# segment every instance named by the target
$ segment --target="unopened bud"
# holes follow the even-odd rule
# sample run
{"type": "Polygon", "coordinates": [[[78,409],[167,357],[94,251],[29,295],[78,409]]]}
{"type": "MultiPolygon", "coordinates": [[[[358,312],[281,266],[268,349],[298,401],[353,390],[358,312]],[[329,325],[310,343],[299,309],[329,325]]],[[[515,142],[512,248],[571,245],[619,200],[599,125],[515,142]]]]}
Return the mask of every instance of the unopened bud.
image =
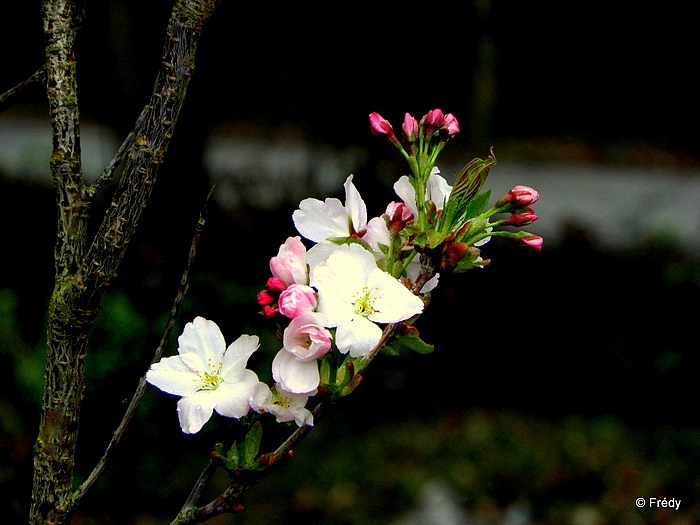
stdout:
{"type": "Polygon", "coordinates": [[[508,206],[516,206],[518,207],[531,205],[539,199],[539,195],[537,191],[530,187],[522,185],[517,185],[499,200],[495,205],[496,208],[500,208],[508,206]]]}
{"type": "Polygon", "coordinates": [[[372,112],[369,116],[370,125],[372,133],[380,138],[385,137],[394,144],[398,143],[398,140],[395,135],[392,126],[389,122],[376,112],[372,112]]]}
{"type": "Polygon", "coordinates": [[[285,284],[282,280],[276,277],[272,277],[268,279],[266,285],[268,290],[275,293],[278,293],[286,289],[287,286],[285,284]]]}
{"type": "Polygon", "coordinates": [[[262,290],[257,295],[257,302],[259,306],[269,305],[275,302],[275,298],[270,294],[268,290],[262,290]]]}
{"type": "Polygon", "coordinates": [[[413,116],[406,112],[402,127],[403,137],[405,141],[412,143],[416,141],[418,136],[419,130],[419,125],[417,121],[413,116]]]}
{"type": "Polygon", "coordinates": [[[445,122],[445,117],[441,109],[435,109],[430,111],[422,117],[422,122],[424,126],[424,132],[427,138],[428,137],[437,131],[442,128],[445,122]]]}
{"type": "Polygon", "coordinates": [[[265,318],[270,319],[274,317],[278,312],[278,308],[275,308],[269,305],[265,305],[262,309],[262,312],[265,317],[265,318]]]}
{"type": "Polygon", "coordinates": [[[448,138],[455,135],[460,132],[459,124],[455,116],[450,113],[445,116],[444,124],[444,128],[446,129],[448,138]]]}
{"type": "Polygon", "coordinates": [[[534,210],[528,206],[525,210],[518,213],[514,213],[509,217],[501,222],[501,225],[514,226],[518,227],[530,224],[539,218],[534,214],[534,210]]]}
{"type": "Polygon", "coordinates": [[[537,251],[541,251],[543,243],[543,238],[539,236],[532,234],[528,234],[517,239],[522,243],[536,249],[537,251]]]}
{"type": "Polygon", "coordinates": [[[413,218],[413,213],[409,207],[403,202],[391,201],[387,207],[385,214],[392,221],[398,221],[405,222],[413,218]]]}
{"type": "Polygon", "coordinates": [[[443,248],[441,266],[443,270],[453,269],[459,265],[460,261],[466,258],[471,261],[476,260],[480,254],[480,249],[463,242],[456,242],[458,243],[448,244],[443,248]]]}

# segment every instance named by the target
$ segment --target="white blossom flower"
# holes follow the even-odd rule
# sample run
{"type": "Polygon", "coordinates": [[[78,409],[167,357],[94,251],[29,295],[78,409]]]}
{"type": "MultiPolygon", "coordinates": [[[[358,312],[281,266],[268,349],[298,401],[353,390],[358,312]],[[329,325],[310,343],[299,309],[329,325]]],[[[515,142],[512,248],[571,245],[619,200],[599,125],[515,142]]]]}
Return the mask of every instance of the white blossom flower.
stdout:
{"type": "Polygon", "coordinates": [[[240,419],[250,411],[249,399],[259,380],[254,372],[245,368],[249,358],[259,345],[258,336],[242,335],[227,348],[221,331],[215,323],[198,316],[193,322],[187,324],[178,340],[179,345],[178,349],[179,355],[165,358],[152,365],[146,375],[146,381],[167,393],[182,396],[177,405],[179,421],[183,432],[191,434],[198,432],[210,418],[214,410],[221,415],[240,419]]]}
{"type": "Polygon", "coordinates": [[[274,415],[278,423],[288,422],[294,420],[299,427],[306,425],[313,426],[313,416],[309,410],[305,408],[310,395],[314,395],[316,391],[302,394],[298,394],[286,391],[276,382],[271,389],[263,383],[259,383],[254,392],[251,398],[251,405],[252,409],[259,413],[270,413],[274,415]]]}
{"type": "Polygon", "coordinates": [[[410,292],[401,282],[377,267],[374,255],[359,244],[352,243],[339,246],[323,261],[311,269],[310,284],[319,291],[319,301],[317,311],[323,313],[327,319],[326,327],[336,327],[335,343],[341,353],[350,353],[351,357],[366,356],[380,340],[382,331],[377,323],[384,324],[402,321],[422,312],[424,305],[421,299],[410,292]]]}
{"type": "MultiPolygon", "coordinates": [[[[432,201],[435,205],[437,210],[442,210],[451,193],[452,188],[440,174],[439,169],[435,166],[432,170],[426,182],[425,189],[425,201],[432,201]]],[[[404,202],[409,208],[415,217],[418,217],[415,190],[407,176],[402,176],[393,186],[396,193],[404,202]]]]}
{"type": "Polygon", "coordinates": [[[342,237],[348,237],[352,234],[363,232],[367,225],[367,213],[366,206],[355,186],[352,182],[353,175],[349,175],[344,184],[346,199],[344,206],[338,198],[326,198],[324,202],[313,198],[302,199],[298,209],[294,211],[292,216],[295,226],[301,235],[310,240],[317,243],[333,238],[342,237]]]}

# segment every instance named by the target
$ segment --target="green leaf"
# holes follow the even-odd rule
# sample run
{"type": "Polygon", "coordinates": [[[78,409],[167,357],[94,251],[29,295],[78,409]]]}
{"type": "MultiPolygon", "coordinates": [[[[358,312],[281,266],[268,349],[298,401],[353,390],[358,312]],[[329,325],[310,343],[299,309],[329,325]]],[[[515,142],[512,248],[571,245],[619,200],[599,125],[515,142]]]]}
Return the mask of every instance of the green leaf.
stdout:
{"type": "Polygon", "coordinates": [[[413,331],[410,331],[404,335],[396,336],[392,344],[395,348],[397,352],[405,348],[422,354],[428,354],[434,351],[434,345],[427,343],[421,339],[417,332],[413,331]]]}
{"type": "Polygon", "coordinates": [[[397,356],[401,353],[400,352],[398,347],[392,343],[387,343],[389,344],[384,345],[381,350],[380,349],[381,354],[389,356],[397,356]]]}
{"type": "Polygon", "coordinates": [[[487,191],[474,197],[469,203],[465,210],[463,218],[467,220],[482,214],[487,210],[489,203],[491,194],[491,190],[487,190],[487,191]]]}
{"type": "Polygon", "coordinates": [[[261,422],[256,422],[248,432],[245,437],[243,451],[244,467],[253,464],[258,454],[262,437],[263,428],[261,422]]]}
{"type": "Polygon", "coordinates": [[[214,448],[212,455],[215,458],[221,461],[224,469],[230,472],[236,471],[239,467],[239,461],[238,448],[236,442],[234,442],[230,449],[226,451],[222,443],[217,443],[214,448]]]}
{"type": "Polygon", "coordinates": [[[496,160],[492,150],[491,155],[484,160],[476,158],[468,163],[457,176],[451,193],[448,201],[456,201],[460,203],[459,207],[462,208],[471,201],[474,196],[478,194],[486,179],[492,166],[496,164],[496,160]]]}

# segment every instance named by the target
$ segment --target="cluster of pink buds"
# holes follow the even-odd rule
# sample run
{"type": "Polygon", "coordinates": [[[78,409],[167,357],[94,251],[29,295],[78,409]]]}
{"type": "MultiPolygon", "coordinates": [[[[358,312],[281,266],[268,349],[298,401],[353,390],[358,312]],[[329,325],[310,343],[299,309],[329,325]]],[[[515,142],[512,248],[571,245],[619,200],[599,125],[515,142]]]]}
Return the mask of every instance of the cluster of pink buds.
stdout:
{"type": "Polygon", "coordinates": [[[276,277],[270,277],[266,284],[266,288],[257,294],[257,302],[262,308],[262,313],[266,318],[270,319],[276,315],[279,311],[278,302],[279,296],[286,288],[286,284],[276,277]]]}
{"type": "MultiPolygon", "coordinates": [[[[534,189],[528,186],[521,185],[517,185],[497,201],[490,211],[490,215],[494,215],[500,213],[510,213],[510,216],[506,218],[493,223],[494,226],[506,226],[519,227],[531,224],[538,219],[531,205],[535,203],[539,198],[539,193],[534,189]]],[[[515,233],[509,232],[508,236],[527,246],[534,248],[540,251],[544,240],[539,236],[525,232],[519,232],[515,233]]]]}
{"type": "MultiPolygon", "coordinates": [[[[439,109],[435,109],[428,112],[419,122],[409,113],[405,114],[404,121],[402,125],[402,136],[405,143],[410,144],[417,142],[422,137],[430,138],[436,135],[444,140],[446,140],[457,134],[460,130],[457,119],[450,112],[446,115],[439,109]]],[[[371,131],[378,137],[386,137],[391,143],[395,144],[399,143],[399,139],[397,138],[389,121],[385,119],[377,112],[373,112],[369,116],[371,131]]]]}
{"type": "Polygon", "coordinates": [[[369,114],[370,128],[373,134],[381,138],[385,138],[398,149],[408,161],[415,177],[425,180],[431,172],[438,154],[444,147],[448,141],[460,131],[459,124],[455,116],[450,113],[445,114],[439,109],[433,109],[423,116],[419,121],[409,113],[405,114],[402,126],[402,141],[397,137],[390,122],[376,112],[369,114]]]}

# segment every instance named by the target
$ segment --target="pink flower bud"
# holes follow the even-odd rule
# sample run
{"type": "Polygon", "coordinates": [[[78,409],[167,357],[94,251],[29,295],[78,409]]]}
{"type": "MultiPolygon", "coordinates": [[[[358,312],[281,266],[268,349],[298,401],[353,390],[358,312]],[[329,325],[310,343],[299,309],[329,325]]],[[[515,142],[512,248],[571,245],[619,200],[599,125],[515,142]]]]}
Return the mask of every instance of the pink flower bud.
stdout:
{"type": "Polygon", "coordinates": [[[369,115],[370,127],[373,134],[379,137],[386,137],[391,143],[398,143],[398,140],[394,134],[392,125],[389,122],[376,112],[374,112],[369,115]]]}
{"type": "Polygon", "coordinates": [[[514,206],[528,206],[539,200],[539,195],[537,191],[530,187],[522,185],[517,185],[512,189],[497,202],[495,206],[499,208],[509,205],[514,206]]]}
{"type": "Polygon", "coordinates": [[[262,309],[262,312],[266,319],[270,319],[274,317],[278,312],[278,309],[273,307],[269,305],[265,305],[262,309]]]}
{"type": "Polygon", "coordinates": [[[537,251],[541,251],[543,243],[543,238],[539,236],[532,234],[527,234],[518,238],[519,242],[536,249],[537,251]]]}
{"type": "Polygon", "coordinates": [[[455,116],[450,113],[445,116],[444,127],[447,131],[447,137],[451,137],[457,134],[460,130],[458,122],[455,116]]]}
{"type": "Polygon", "coordinates": [[[310,312],[294,318],[289,324],[285,330],[283,336],[283,343],[285,350],[289,352],[302,362],[308,362],[323,356],[331,350],[332,337],[329,331],[323,326],[323,316],[314,312],[310,312]]]}
{"type": "Polygon", "coordinates": [[[269,291],[275,293],[279,293],[284,290],[288,286],[280,278],[276,277],[272,277],[267,280],[266,286],[269,291]]]}
{"type": "Polygon", "coordinates": [[[424,124],[437,128],[439,128],[443,126],[445,119],[443,112],[439,109],[435,109],[428,112],[423,118],[424,124]]]}
{"type": "Polygon", "coordinates": [[[538,219],[538,216],[534,214],[534,211],[531,207],[527,206],[525,211],[521,211],[520,213],[514,213],[509,217],[501,222],[501,225],[506,225],[520,227],[531,223],[538,219]]]}
{"type": "Polygon", "coordinates": [[[394,221],[398,221],[405,222],[413,218],[413,213],[409,207],[405,203],[401,202],[391,201],[387,207],[385,214],[390,220],[394,221]]]}
{"type": "Polygon", "coordinates": [[[411,143],[416,141],[418,136],[419,130],[419,125],[417,121],[413,116],[406,112],[402,127],[402,131],[404,140],[411,143]]]}
{"type": "Polygon", "coordinates": [[[259,306],[269,305],[275,302],[275,298],[270,294],[268,290],[263,290],[257,294],[257,302],[259,306]]]}
{"type": "Polygon", "coordinates": [[[307,285],[297,284],[293,284],[281,292],[278,301],[279,309],[280,313],[291,319],[293,319],[301,315],[312,311],[316,308],[317,302],[317,295],[315,290],[307,285]]]}
{"type": "Polygon", "coordinates": [[[287,286],[297,283],[305,285],[308,281],[308,273],[306,261],[306,249],[299,236],[295,237],[289,237],[280,248],[277,256],[271,258],[270,263],[270,269],[274,277],[282,281],[287,286]]]}

